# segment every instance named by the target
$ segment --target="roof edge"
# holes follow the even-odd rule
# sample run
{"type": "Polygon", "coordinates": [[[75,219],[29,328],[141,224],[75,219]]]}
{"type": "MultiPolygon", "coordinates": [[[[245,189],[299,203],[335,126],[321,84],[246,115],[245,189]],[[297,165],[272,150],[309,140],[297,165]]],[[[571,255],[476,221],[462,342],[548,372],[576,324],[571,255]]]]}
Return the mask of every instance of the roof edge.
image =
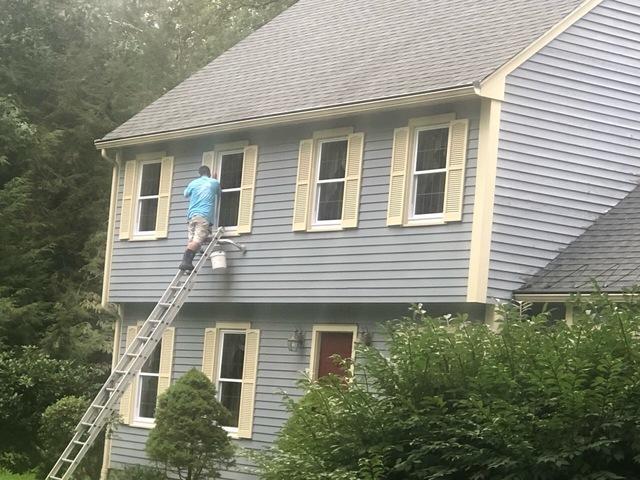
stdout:
{"type": "Polygon", "coordinates": [[[582,4],[575,9],[527,47],[482,80],[480,84],[480,95],[486,97],[504,101],[506,77],[563,33],[595,8],[601,4],[604,0],[585,0],[582,4]]]}
{"type": "Polygon", "coordinates": [[[97,140],[93,143],[97,149],[117,148],[198,137],[202,136],[239,130],[289,124],[302,121],[309,121],[346,116],[359,113],[388,110],[427,104],[433,104],[447,101],[478,97],[479,92],[476,83],[452,88],[388,98],[319,108],[240,120],[222,123],[135,136],[103,140],[97,140]]]}

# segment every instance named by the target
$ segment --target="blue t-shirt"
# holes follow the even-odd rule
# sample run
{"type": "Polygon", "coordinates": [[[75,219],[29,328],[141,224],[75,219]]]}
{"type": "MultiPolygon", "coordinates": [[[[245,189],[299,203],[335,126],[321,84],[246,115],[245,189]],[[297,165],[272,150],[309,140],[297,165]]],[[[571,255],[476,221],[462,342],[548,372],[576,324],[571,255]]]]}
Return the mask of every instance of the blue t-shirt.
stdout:
{"type": "Polygon", "coordinates": [[[187,217],[189,220],[196,216],[201,216],[208,219],[210,224],[214,224],[214,217],[216,209],[216,201],[220,191],[220,185],[219,180],[205,176],[203,176],[190,182],[185,190],[184,194],[190,201],[187,217]]]}

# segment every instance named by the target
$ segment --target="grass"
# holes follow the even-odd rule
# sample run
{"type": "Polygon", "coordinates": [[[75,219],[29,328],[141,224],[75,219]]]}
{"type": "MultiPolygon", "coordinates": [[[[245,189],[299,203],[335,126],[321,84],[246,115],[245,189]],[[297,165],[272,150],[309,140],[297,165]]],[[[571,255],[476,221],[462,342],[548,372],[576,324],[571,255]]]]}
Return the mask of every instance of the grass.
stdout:
{"type": "Polygon", "coordinates": [[[32,474],[12,474],[3,470],[0,470],[0,480],[35,480],[35,476],[32,474]]]}

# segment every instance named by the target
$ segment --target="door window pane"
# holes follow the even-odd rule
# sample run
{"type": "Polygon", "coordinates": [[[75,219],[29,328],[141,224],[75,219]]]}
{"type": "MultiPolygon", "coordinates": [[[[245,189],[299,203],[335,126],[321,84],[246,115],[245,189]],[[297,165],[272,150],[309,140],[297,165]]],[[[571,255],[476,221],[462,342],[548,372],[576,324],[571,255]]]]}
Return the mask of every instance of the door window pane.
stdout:
{"type": "Polygon", "coordinates": [[[142,169],[140,197],[158,195],[159,191],[161,167],[161,163],[150,163],[148,164],[144,164],[142,169]]]}
{"type": "Polygon", "coordinates": [[[319,196],[317,221],[338,220],[342,218],[342,211],[344,188],[344,181],[338,182],[318,184],[319,196]]]}
{"type": "Polygon", "coordinates": [[[240,404],[242,384],[241,382],[220,382],[220,403],[228,409],[231,413],[231,421],[225,426],[236,428],[238,427],[239,419],[240,404]]]}
{"type": "Polygon", "coordinates": [[[347,149],[348,142],[345,140],[343,141],[339,141],[325,142],[321,143],[321,150],[319,174],[319,180],[344,178],[345,174],[347,149]]]}
{"type": "Polygon", "coordinates": [[[143,376],[141,375],[139,379],[141,383],[140,388],[139,411],[138,416],[145,418],[154,418],[156,408],[157,400],[158,376],[143,376]]]}
{"type": "Polygon", "coordinates": [[[416,160],[416,171],[421,171],[441,169],[446,168],[449,128],[444,128],[440,129],[419,131],[418,136],[418,140],[416,160]]]}
{"type": "Polygon", "coordinates": [[[444,192],[445,188],[446,172],[433,173],[418,175],[416,179],[415,215],[422,215],[438,213],[442,213],[444,205],[444,192]]]}
{"type": "Polygon", "coordinates": [[[242,379],[243,372],[245,341],[245,333],[224,333],[223,338],[222,355],[220,377],[222,379],[242,379]]]}

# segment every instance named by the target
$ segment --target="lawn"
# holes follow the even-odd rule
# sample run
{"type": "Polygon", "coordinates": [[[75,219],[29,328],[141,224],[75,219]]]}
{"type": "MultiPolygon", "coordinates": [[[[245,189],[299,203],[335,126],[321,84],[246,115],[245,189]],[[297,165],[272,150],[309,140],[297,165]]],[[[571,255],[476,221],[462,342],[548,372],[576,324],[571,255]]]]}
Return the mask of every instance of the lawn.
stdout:
{"type": "Polygon", "coordinates": [[[0,471],[0,480],[34,480],[35,478],[36,477],[32,474],[22,474],[20,475],[16,474],[12,474],[5,471],[0,471]]]}

